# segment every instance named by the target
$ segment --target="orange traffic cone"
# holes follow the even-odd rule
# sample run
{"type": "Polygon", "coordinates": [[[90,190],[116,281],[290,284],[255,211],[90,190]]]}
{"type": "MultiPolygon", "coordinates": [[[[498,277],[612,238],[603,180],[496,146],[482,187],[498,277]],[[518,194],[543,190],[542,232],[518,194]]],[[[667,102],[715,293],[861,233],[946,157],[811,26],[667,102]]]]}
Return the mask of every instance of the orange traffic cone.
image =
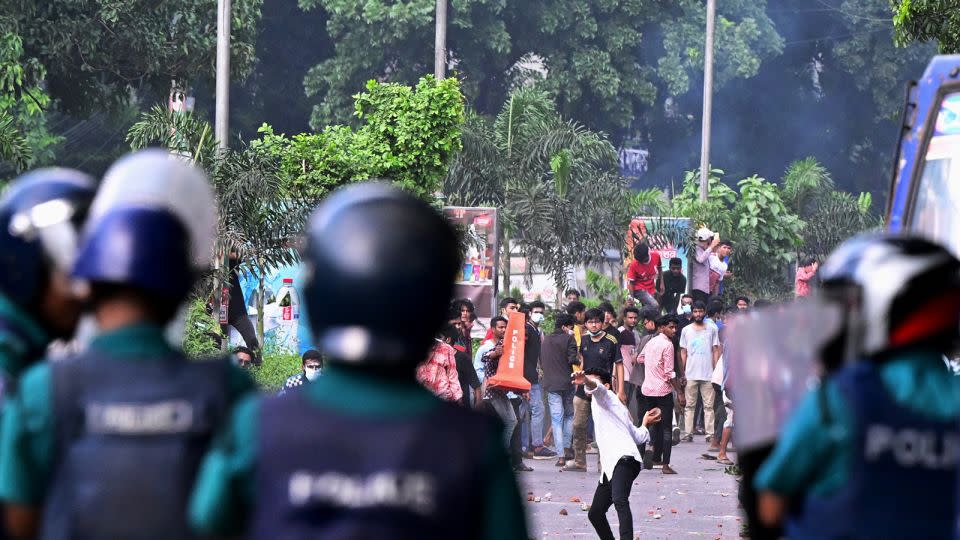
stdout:
{"type": "Polygon", "coordinates": [[[525,337],[525,314],[515,312],[510,315],[504,341],[503,353],[500,359],[496,374],[487,381],[488,386],[508,390],[525,392],[530,390],[532,384],[523,377],[524,365],[525,337]]]}

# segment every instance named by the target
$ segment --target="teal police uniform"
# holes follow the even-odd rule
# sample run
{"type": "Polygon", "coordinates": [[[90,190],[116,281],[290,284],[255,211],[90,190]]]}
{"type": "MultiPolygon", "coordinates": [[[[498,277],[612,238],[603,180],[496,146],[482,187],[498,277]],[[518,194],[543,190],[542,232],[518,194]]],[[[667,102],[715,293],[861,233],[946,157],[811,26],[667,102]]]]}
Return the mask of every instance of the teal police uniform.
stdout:
{"type": "MultiPolygon", "coordinates": [[[[26,371],[21,381],[18,396],[9,402],[4,412],[2,431],[0,435],[0,499],[28,505],[40,504],[45,500],[55,464],[55,450],[56,424],[50,363],[42,363],[26,371]]],[[[135,362],[141,359],[161,357],[175,351],[166,340],[161,327],[149,323],[125,327],[98,335],[90,342],[91,353],[101,352],[118,361],[135,362]]],[[[245,395],[255,390],[255,384],[245,371],[230,365],[227,380],[229,397],[235,402],[245,395]]]]}
{"type": "MultiPolygon", "coordinates": [[[[770,491],[787,496],[814,495],[828,495],[838,490],[846,484],[852,459],[854,422],[848,406],[836,385],[828,379],[824,386],[825,400],[819,396],[819,390],[811,391],[801,403],[784,428],[773,452],[758,472],[753,485],[760,491],[770,491]]],[[[945,368],[942,356],[938,352],[914,352],[897,355],[877,367],[883,386],[895,402],[919,414],[942,420],[960,417],[960,380],[945,368]]]]}
{"type": "MultiPolygon", "coordinates": [[[[39,359],[33,355],[34,351],[43,351],[49,341],[48,333],[35,321],[0,293],[0,350],[0,370],[7,381],[13,381],[19,378],[28,367],[39,359]]],[[[11,397],[11,390],[8,386],[4,391],[4,397],[11,397]]]]}
{"type": "MultiPolygon", "coordinates": [[[[201,468],[189,511],[191,523],[198,532],[215,535],[234,535],[247,530],[252,508],[256,502],[256,469],[260,410],[263,397],[248,397],[238,404],[226,431],[208,455],[201,468]]],[[[308,404],[358,418],[398,419],[425,416],[443,405],[441,401],[413,380],[371,377],[331,364],[324,371],[324,376],[293,392],[304,392],[308,404]]],[[[476,509],[481,529],[480,538],[501,540],[526,539],[526,521],[516,482],[500,437],[494,433],[481,450],[485,458],[477,466],[484,484],[477,486],[464,486],[464,489],[482,489],[483,506],[476,509]]],[[[351,438],[350,432],[329,434],[333,437],[351,438]]],[[[383,441],[383,452],[390,452],[390,441],[383,441]]]]}

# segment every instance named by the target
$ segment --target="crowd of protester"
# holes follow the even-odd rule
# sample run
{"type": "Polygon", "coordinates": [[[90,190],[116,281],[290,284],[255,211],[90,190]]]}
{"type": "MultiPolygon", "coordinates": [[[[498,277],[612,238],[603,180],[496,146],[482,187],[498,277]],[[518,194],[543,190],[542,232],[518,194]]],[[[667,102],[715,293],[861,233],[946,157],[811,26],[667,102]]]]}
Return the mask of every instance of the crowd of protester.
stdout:
{"type": "MultiPolygon", "coordinates": [[[[644,445],[645,459],[664,474],[677,474],[670,461],[672,445],[692,443],[701,435],[706,445],[703,457],[731,466],[727,453],[734,424],[732,402],[725,389],[726,375],[722,358],[724,319],[752,307],[751,299],[740,295],[728,305],[721,295],[723,283],[733,277],[730,261],[734,246],[704,227],[696,232],[697,245],[686,276],[680,258],[669,259],[665,272],[659,254],[641,242],[636,247],[626,275],[629,295],[619,310],[606,301],[589,310],[576,289],[569,289],[564,296],[565,304],[552,312],[552,329],[543,330],[547,307],[540,301],[525,303],[509,296],[501,300],[484,338],[475,349],[471,335],[477,320],[473,302],[459,298],[451,304],[448,322],[429,357],[418,370],[418,379],[440,397],[497,414],[506,426],[504,438],[515,472],[532,470],[523,460],[552,460],[563,472],[588,472],[588,455],[598,452],[592,412],[592,397],[570,377],[573,372],[590,371],[609,374],[611,389],[639,427],[645,412],[657,409],[662,418],[651,430],[650,444],[644,445]],[[503,341],[510,315],[519,312],[525,316],[524,376],[530,384],[529,392],[515,392],[486,385],[495,374],[504,351],[503,341]]],[[[798,279],[811,280],[817,269],[798,270],[798,279]]]]}

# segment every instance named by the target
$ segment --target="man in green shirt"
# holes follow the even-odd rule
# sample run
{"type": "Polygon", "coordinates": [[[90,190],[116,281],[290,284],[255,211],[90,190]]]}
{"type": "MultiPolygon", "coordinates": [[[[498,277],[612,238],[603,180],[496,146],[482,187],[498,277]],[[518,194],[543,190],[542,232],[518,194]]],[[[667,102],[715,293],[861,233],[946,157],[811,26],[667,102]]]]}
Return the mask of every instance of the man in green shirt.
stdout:
{"type": "Polygon", "coordinates": [[[502,425],[494,418],[439,400],[415,381],[415,368],[425,356],[447,313],[459,260],[456,236],[448,223],[425,203],[386,184],[363,183],[340,190],[325,201],[308,224],[304,297],[313,336],[329,361],[322,377],[280,396],[246,399],[236,407],[228,429],[205,459],[189,509],[190,519],[198,533],[272,539],[313,537],[398,539],[447,538],[526,540],[528,536],[522,503],[502,441],[502,425]],[[383,297],[405,308],[405,316],[385,323],[382,313],[383,297]]]}
{"type": "Polygon", "coordinates": [[[211,254],[215,200],[204,173],[160,150],[134,153],[111,166],[94,200],[71,275],[89,287],[89,303],[99,331],[86,352],[62,362],[38,364],[23,375],[20,395],[8,405],[0,434],[0,496],[8,505],[6,516],[10,531],[16,538],[64,538],[190,538],[184,511],[196,469],[215,431],[225,419],[231,403],[254,388],[251,380],[227,360],[194,362],[166,342],[163,329],[170,322],[211,254]]]}

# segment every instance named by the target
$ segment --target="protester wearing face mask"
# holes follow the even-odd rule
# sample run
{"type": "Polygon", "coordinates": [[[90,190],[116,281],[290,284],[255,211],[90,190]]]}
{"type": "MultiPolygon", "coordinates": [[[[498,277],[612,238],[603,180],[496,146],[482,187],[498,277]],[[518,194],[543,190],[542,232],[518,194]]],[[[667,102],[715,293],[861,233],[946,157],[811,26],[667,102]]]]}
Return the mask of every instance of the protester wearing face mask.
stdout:
{"type": "Polygon", "coordinates": [[[288,378],[283,387],[278,394],[283,395],[289,390],[303,385],[304,383],[316,380],[322,374],[322,355],[317,349],[311,349],[302,354],[302,371],[288,378]]]}
{"type": "MultiPolygon", "coordinates": [[[[591,309],[586,312],[586,336],[581,340],[580,352],[582,369],[599,368],[619,375],[616,391],[618,395],[623,394],[622,359],[619,344],[615,338],[603,331],[604,312],[599,309],[591,309]]],[[[574,472],[587,472],[586,455],[586,441],[589,419],[591,415],[591,402],[581,386],[577,390],[574,400],[573,444],[574,450],[574,461],[562,470],[574,472]]]]}
{"type": "Polygon", "coordinates": [[[542,394],[543,390],[538,370],[541,357],[543,334],[540,325],[544,318],[545,305],[539,301],[535,301],[528,304],[521,305],[520,311],[527,315],[526,336],[524,351],[524,376],[531,384],[528,400],[524,400],[522,405],[521,426],[521,444],[525,457],[534,459],[545,460],[557,458],[557,453],[543,445],[543,428],[545,413],[542,394]]]}

